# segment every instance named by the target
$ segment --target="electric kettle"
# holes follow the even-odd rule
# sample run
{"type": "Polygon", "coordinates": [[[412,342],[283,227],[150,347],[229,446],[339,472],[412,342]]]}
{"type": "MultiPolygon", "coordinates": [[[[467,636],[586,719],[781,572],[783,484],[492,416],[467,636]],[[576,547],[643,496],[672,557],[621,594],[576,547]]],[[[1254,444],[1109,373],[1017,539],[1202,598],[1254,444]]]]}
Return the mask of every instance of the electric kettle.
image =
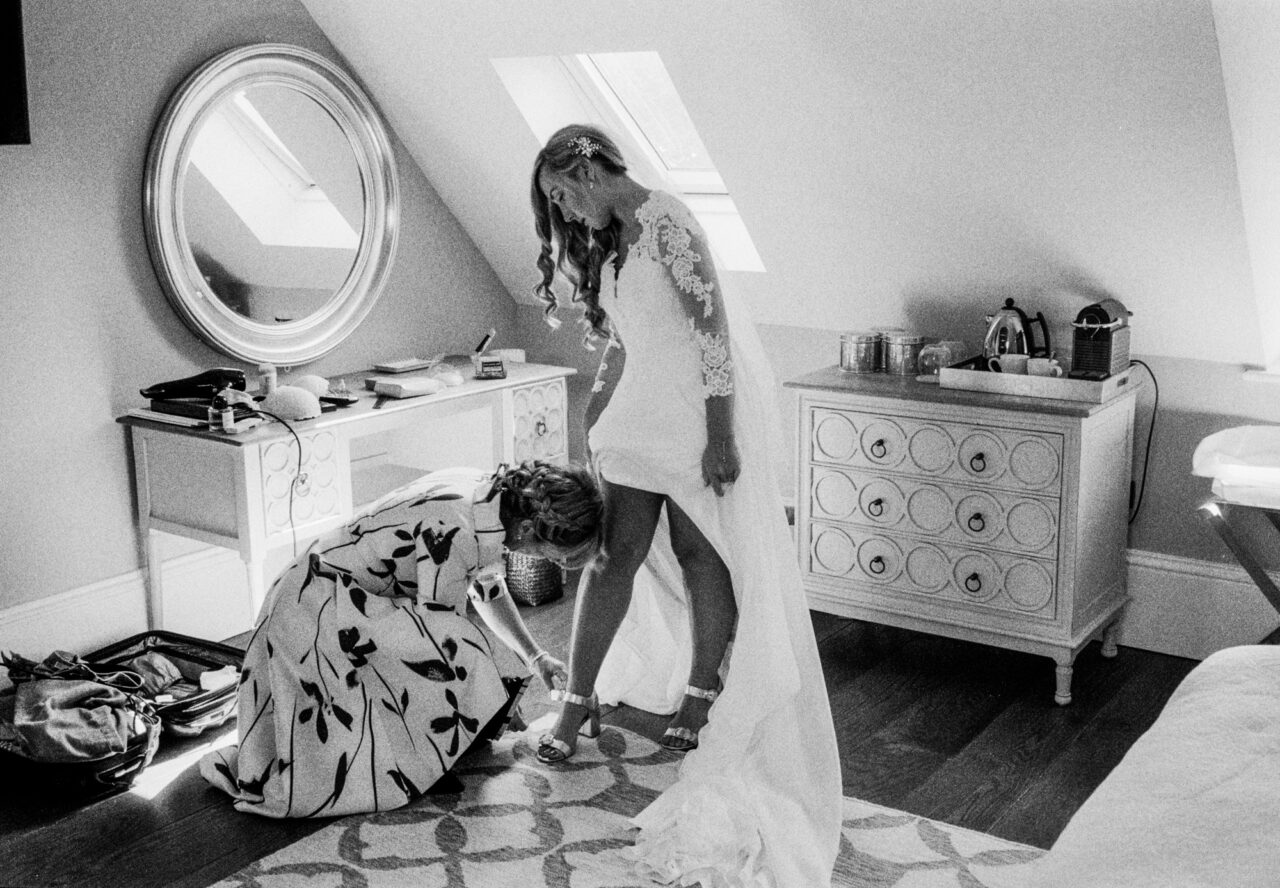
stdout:
{"type": "Polygon", "coordinates": [[[1034,319],[1029,319],[1026,313],[1015,305],[1013,298],[1007,298],[1003,308],[985,318],[989,326],[983,344],[983,356],[987,358],[1005,354],[1026,354],[1030,356],[1050,356],[1050,336],[1046,321],[1042,312],[1038,312],[1034,319]],[[1040,324],[1043,335],[1043,342],[1037,346],[1031,325],[1040,324]]]}

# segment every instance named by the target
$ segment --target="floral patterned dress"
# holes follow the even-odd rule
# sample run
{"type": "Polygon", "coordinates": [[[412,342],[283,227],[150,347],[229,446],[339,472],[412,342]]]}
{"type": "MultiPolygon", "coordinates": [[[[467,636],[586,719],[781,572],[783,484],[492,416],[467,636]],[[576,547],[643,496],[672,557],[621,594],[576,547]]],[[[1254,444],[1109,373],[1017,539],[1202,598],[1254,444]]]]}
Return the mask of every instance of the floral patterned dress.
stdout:
{"type": "Polygon", "coordinates": [[[271,588],[250,641],[240,679],[238,712],[239,746],[213,751],[199,763],[203,777],[232,796],[236,809],[272,817],[314,817],[392,809],[415,799],[442,776],[509,699],[486,636],[466,616],[467,597],[505,594],[499,497],[492,494],[494,476],[473,469],[432,473],[374,504],[343,528],[318,540],[281,575],[271,588]]]}

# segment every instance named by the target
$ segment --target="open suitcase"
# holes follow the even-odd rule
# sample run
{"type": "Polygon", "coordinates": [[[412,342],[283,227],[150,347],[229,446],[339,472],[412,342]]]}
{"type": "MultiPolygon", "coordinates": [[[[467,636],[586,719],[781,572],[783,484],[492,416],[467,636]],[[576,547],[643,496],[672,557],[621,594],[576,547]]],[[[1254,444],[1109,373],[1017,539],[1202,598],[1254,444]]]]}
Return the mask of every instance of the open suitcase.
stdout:
{"type": "Polygon", "coordinates": [[[244,652],[232,646],[160,630],[141,633],[85,655],[84,659],[92,663],[117,667],[138,656],[152,652],[162,655],[174,664],[182,674],[184,695],[169,701],[154,699],[150,701],[165,730],[177,736],[188,737],[197,735],[212,727],[220,726],[236,713],[238,681],[212,690],[200,690],[199,675],[204,672],[231,666],[238,672],[243,663],[244,652]]]}
{"type": "MultiPolygon", "coordinates": [[[[228,645],[164,631],[148,631],[104,647],[80,658],[96,670],[115,671],[137,656],[153,652],[169,660],[183,677],[164,698],[131,693],[135,729],[124,751],[93,761],[59,762],[32,758],[13,733],[0,731],[0,779],[9,789],[82,799],[96,799],[128,789],[154,758],[163,732],[188,738],[225,723],[236,714],[238,679],[210,690],[200,688],[199,677],[207,671],[233,667],[237,677],[243,662],[243,651],[228,645]]],[[[0,722],[13,723],[15,697],[13,688],[0,693],[0,722]]]]}

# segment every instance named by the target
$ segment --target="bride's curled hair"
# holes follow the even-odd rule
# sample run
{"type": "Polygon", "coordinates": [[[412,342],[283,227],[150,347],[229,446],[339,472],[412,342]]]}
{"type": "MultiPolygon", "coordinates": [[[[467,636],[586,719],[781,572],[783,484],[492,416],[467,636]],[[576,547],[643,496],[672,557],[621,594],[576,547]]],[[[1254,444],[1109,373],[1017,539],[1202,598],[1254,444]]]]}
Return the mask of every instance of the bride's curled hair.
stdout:
{"type": "Polygon", "coordinates": [[[624,174],[627,167],[615,142],[597,127],[577,124],[562,128],[552,135],[535,159],[531,184],[531,199],[536,231],[542,247],[536,264],[543,278],[534,288],[534,293],[544,304],[544,314],[551,325],[559,324],[554,317],[558,304],[552,285],[556,272],[560,271],[574,285],[571,301],[583,304],[583,316],[587,331],[583,341],[589,346],[592,338],[609,338],[606,316],[599,304],[601,269],[605,258],[617,250],[621,234],[621,224],[616,220],[606,229],[595,232],[582,222],[569,222],[541,189],[540,178],[542,171],[563,174],[583,164],[595,163],[612,174],[624,174]],[[583,144],[590,145],[589,153],[584,152],[583,144]]]}

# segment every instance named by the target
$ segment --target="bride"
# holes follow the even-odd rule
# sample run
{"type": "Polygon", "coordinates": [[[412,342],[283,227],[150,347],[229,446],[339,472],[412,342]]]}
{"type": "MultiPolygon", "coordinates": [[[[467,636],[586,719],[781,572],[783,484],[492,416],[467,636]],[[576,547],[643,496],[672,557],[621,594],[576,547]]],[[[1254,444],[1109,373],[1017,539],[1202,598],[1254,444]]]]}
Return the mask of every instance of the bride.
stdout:
{"type": "Polygon", "coordinates": [[[703,232],[688,209],[669,193],[648,190],[632,178],[615,143],[597,128],[570,125],[554,134],[535,160],[531,190],[542,280],[535,289],[553,325],[557,301],[552,285],[558,271],[574,285],[573,300],[582,304],[589,337],[607,341],[587,415],[588,445],[605,499],[601,551],[584,573],[575,616],[567,685],[558,722],[540,743],[538,758],[552,764],[573,756],[580,732],[596,733],[599,699],[675,713],[661,743],[685,754],[678,781],[635,819],[640,831],[634,852],[643,873],[667,883],[788,888],[829,885],[839,840],[841,783],[834,731],[817,650],[775,476],[772,442],[779,428],[767,364],[751,320],[721,290],[703,232]]]}

